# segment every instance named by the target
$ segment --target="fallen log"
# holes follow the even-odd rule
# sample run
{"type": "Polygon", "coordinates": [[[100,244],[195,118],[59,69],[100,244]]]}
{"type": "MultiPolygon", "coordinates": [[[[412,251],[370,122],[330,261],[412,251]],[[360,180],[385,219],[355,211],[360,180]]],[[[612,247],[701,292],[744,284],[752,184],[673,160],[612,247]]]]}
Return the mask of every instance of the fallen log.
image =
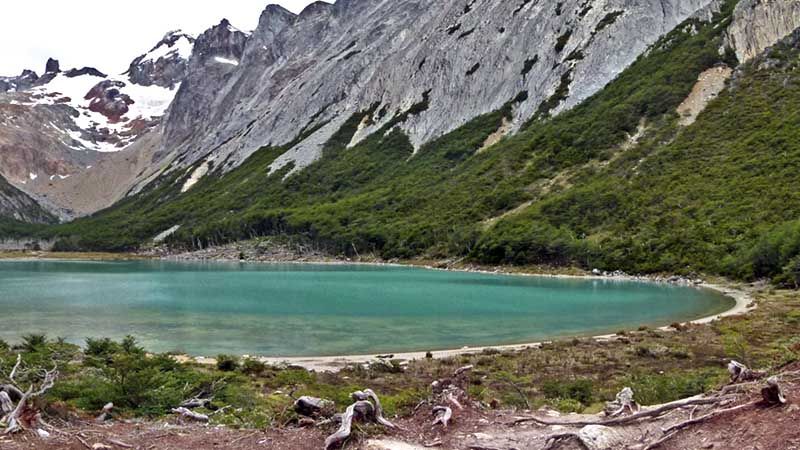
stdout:
{"type": "Polygon", "coordinates": [[[173,408],[172,411],[173,413],[177,414],[182,417],[193,420],[201,422],[209,422],[209,416],[202,414],[194,412],[186,408],[183,407],[173,408]]]}
{"type": "Polygon", "coordinates": [[[738,411],[755,406],[758,402],[757,401],[743,404],[734,407],[717,410],[703,416],[696,418],[684,421],[662,429],[663,433],[668,434],[677,431],[695,424],[703,423],[716,417],[738,411]]]}
{"type": "Polygon", "coordinates": [[[438,406],[433,408],[433,413],[436,417],[433,423],[434,426],[440,424],[446,429],[448,427],[449,423],[452,418],[453,413],[451,408],[443,406],[438,406]]]}
{"type": "Polygon", "coordinates": [[[533,416],[529,417],[520,418],[510,423],[511,426],[516,425],[521,423],[532,422],[547,426],[566,426],[583,427],[591,425],[611,426],[627,424],[645,418],[657,417],[667,412],[688,406],[701,405],[716,404],[728,399],[730,397],[707,397],[698,396],[676,401],[661,405],[655,408],[648,409],[644,409],[632,415],[597,421],[569,421],[549,420],[533,416]]]}

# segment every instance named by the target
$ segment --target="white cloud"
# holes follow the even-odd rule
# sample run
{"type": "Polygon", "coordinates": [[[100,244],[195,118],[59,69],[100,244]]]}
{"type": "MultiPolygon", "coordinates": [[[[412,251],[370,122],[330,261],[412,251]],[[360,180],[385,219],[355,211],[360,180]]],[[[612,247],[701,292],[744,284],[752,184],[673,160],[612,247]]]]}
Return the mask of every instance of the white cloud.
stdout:
{"type": "Polygon", "coordinates": [[[268,3],[278,3],[297,14],[313,0],[49,0],[40,0],[33,2],[4,2],[2,9],[3,23],[0,29],[0,45],[3,49],[3,56],[0,60],[0,75],[17,75],[24,69],[31,69],[42,75],[47,57],[53,57],[60,60],[62,69],[76,67],[93,66],[104,72],[121,73],[135,57],[148,51],[168,31],[180,29],[193,34],[199,34],[225,17],[239,29],[250,30],[256,27],[260,14],[268,3]]]}

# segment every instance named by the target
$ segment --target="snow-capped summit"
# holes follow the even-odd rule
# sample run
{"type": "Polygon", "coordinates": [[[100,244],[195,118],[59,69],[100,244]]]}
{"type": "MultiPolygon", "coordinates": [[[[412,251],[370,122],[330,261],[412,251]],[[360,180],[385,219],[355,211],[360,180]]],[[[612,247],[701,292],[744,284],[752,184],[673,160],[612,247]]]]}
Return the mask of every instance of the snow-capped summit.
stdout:
{"type": "Polygon", "coordinates": [[[136,58],[131,64],[126,73],[132,83],[144,86],[150,86],[154,85],[172,89],[185,78],[189,60],[194,46],[195,38],[178,30],[167,33],[161,41],[147,53],[136,58]]]}
{"type": "MultiPolygon", "coordinates": [[[[159,125],[185,77],[195,41],[193,37],[178,31],[169,33],[148,52],[134,60],[124,75],[109,75],[93,67],[65,69],[55,58],[49,58],[41,76],[29,69],[14,77],[0,77],[0,175],[35,198],[52,198],[78,175],[89,172],[102,161],[114,157],[109,153],[121,151],[159,125]]],[[[74,212],[58,210],[58,214],[68,217],[74,212]]]]}

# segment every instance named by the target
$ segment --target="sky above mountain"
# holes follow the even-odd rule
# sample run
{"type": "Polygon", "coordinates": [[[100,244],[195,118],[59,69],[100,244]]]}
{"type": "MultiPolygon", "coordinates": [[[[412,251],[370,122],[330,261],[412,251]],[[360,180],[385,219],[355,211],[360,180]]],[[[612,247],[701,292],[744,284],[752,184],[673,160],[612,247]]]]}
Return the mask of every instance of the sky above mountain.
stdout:
{"type": "Polygon", "coordinates": [[[74,67],[92,66],[106,72],[122,73],[136,56],[145,53],[161,39],[166,32],[178,29],[197,35],[226,17],[235,26],[243,30],[250,30],[256,27],[260,14],[268,3],[277,3],[296,13],[312,2],[312,0],[119,0],[40,0],[35,2],[9,2],[3,5],[3,25],[0,29],[0,40],[3,50],[0,60],[0,75],[17,75],[24,69],[31,69],[42,74],[47,57],[53,57],[60,60],[62,69],[74,67]]]}

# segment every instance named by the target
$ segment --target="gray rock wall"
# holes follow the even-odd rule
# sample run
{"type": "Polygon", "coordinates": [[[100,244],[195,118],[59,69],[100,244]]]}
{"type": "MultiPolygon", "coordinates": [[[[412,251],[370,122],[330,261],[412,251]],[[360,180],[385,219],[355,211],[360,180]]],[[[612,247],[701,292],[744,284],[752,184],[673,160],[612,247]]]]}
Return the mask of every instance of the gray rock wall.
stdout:
{"type": "Polygon", "coordinates": [[[734,13],[734,19],[728,31],[729,40],[737,55],[740,62],[746,62],[755,57],[768,47],[773,45],[800,27],[800,0],[741,0],[734,13]]]}
{"type": "MultiPolygon", "coordinates": [[[[386,114],[358,133],[360,140],[429,94],[429,109],[400,125],[417,147],[460,126],[476,116],[497,109],[524,90],[530,98],[515,109],[512,131],[531,117],[541,102],[549,98],[565,78],[569,83],[569,94],[553,113],[572,107],[604,87],[662,35],[713,0],[567,0],[560,2],[545,0],[339,0],[336,4],[314,3],[297,16],[274,5],[265,9],[257,29],[247,38],[238,66],[208,68],[209,54],[195,52],[189,65],[197,70],[182,86],[166,120],[160,157],[175,160],[178,168],[212,157],[227,170],[238,165],[261,146],[286,144],[311,124],[340,123],[352,114],[377,103],[386,114]],[[199,103],[207,112],[191,111],[199,103]]],[[[320,146],[336,129],[328,125],[282,157],[280,165],[294,162],[297,168],[309,164],[320,154],[320,146]]]]}

